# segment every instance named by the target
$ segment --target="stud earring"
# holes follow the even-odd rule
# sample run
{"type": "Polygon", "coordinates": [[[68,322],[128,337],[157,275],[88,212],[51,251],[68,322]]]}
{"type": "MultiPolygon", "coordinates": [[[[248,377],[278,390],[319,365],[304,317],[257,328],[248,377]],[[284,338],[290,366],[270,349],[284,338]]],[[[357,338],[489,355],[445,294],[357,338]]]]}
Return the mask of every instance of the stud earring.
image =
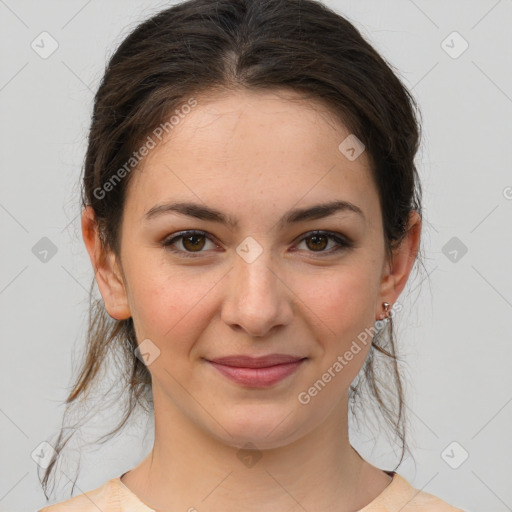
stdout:
{"type": "Polygon", "coordinates": [[[379,315],[379,319],[382,320],[388,316],[388,310],[390,306],[391,305],[387,302],[383,302],[382,304],[384,308],[385,312],[386,313],[382,313],[379,315]]]}

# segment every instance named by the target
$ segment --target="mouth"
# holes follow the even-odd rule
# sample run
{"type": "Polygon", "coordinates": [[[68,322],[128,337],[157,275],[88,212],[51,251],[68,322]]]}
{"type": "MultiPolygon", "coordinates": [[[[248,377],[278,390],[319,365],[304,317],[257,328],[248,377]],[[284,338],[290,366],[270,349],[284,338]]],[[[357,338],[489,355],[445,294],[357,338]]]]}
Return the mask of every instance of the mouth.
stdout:
{"type": "Polygon", "coordinates": [[[213,359],[214,360],[205,360],[210,364],[225,377],[234,382],[240,385],[255,388],[262,388],[274,385],[297,371],[307,358],[293,356],[282,354],[273,354],[271,355],[257,358],[239,355],[213,359]]]}

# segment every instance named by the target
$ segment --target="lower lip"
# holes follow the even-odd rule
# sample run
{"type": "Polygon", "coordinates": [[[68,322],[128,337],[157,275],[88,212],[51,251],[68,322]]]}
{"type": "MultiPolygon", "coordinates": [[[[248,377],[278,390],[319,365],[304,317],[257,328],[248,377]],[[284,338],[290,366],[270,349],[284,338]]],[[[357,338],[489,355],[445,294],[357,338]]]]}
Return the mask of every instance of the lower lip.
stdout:
{"type": "Polygon", "coordinates": [[[303,359],[298,361],[290,363],[285,363],[269,367],[259,368],[255,368],[235,367],[224,365],[210,361],[208,362],[227,378],[241,385],[257,388],[261,388],[273,385],[294,373],[305,360],[303,359]]]}

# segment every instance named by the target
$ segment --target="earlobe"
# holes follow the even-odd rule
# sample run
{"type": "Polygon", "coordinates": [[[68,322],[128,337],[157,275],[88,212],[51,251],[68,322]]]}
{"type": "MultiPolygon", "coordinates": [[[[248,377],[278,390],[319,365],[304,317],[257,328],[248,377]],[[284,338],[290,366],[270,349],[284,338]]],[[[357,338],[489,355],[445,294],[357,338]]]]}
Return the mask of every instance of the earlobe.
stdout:
{"type": "Polygon", "coordinates": [[[385,265],[386,272],[383,274],[381,282],[381,290],[379,301],[386,301],[389,303],[394,304],[403,290],[408,279],[418,253],[419,247],[421,228],[421,218],[418,212],[414,210],[410,212],[407,232],[399,246],[394,249],[391,261],[386,260],[385,265]]]}
{"type": "Polygon", "coordinates": [[[131,313],[128,302],[125,285],[119,267],[115,254],[111,251],[107,251],[100,239],[98,231],[98,227],[95,218],[94,211],[91,206],[87,206],[82,213],[81,226],[82,224],[82,234],[94,271],[96,281],[100,292],[104,302],[107,313],[113,318],[117,320],[123,320],[131,317],[131,313]]]}

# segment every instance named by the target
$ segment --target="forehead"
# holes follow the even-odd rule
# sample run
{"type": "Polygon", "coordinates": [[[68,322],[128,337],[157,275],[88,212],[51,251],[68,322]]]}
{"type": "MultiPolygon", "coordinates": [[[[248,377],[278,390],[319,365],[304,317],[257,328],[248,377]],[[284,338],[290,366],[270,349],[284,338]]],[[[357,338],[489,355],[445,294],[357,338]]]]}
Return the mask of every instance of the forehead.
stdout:
{"type": "Polygon", "coordinates": [[[306,100],[292,91],[275,91],[269,92],[239,91],[212,97],[196,97],[197,104],[178,117],[159,142],[143,160],[134,174],[127,192],[126,205],[139,218],[156,203],[171,198],[202,200],[217,207],[227,203],[238,207],[248,202],[263,204],[283,203],[290,207],[303,199],[307,202],[336,199],[368,202],[377,198],[370,172],[369,161],[364,151],[353,161],[340,149],[340,144],[352,134],[322,102],[306,100]]]}

